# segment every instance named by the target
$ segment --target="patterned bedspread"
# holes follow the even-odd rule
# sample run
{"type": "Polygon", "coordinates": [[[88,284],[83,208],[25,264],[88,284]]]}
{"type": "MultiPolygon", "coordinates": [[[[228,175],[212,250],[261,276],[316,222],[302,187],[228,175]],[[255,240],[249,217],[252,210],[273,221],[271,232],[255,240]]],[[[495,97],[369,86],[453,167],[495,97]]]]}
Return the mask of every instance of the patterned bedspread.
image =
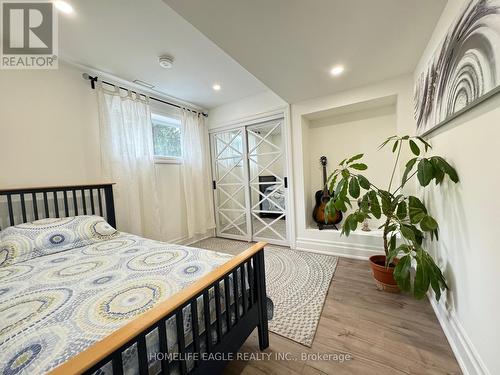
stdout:
{"type": "Polygon", "coordinates": [[[262,202],[262,210],[266,211],[270,211],[283,212],[285,209],[285,194],[283,188],[279,185],[273,185],[266,188],[265,192],[264,194],[269,197],[262,202]]]}
{"type": "Polygon", "coordinates": [[[132,235],[120,233],[112,238],[83,246],[37,257],[17,263],[0,267],[0,374],[35,374],[47,372],[106,336],[138,315],[192,283],[202,276],[230,259],[230,255],[194,248],[157,242],[132,235]]]}

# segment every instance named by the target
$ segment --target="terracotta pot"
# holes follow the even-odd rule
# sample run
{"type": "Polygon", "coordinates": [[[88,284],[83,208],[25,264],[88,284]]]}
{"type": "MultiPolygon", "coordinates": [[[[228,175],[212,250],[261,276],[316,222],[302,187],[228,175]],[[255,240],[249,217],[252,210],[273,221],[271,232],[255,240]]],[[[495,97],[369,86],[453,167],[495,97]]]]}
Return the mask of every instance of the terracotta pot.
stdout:
{"type": "Polygon", "coordinates": [[[386,255],[374,255],[369,258],[371,268],[372,272],[374,278],[378,289],[389,292],[396,293],[401,292],[393,276],[394,269],[399,259],[395,259],[386,269],[385,263],[386,259],[386,255]]]}

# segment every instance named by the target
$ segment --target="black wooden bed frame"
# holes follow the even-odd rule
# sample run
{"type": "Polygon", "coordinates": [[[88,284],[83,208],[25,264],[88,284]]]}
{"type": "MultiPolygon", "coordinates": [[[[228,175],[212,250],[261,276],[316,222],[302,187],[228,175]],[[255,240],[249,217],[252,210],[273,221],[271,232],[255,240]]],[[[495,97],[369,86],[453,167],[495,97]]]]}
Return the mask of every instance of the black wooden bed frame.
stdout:
{"type": "MultiPolygon", "coordinates": [[[[211,374],[221,372],[232,354],[236,353],[254,329],[258,328],[259,346],[262,351],[269,346],[266,288],[264,266],[264,244],[260,243],[247,250],[185,289],[144,313],[108,336],[53,370],[51,374],[91,374],[111,362],[113,374],[124,374],[122,353],[131,346],[136,345],[138,369],[141,375],[149,374],[148,357],[153,353],[148,353],[146,336],[157,329],[161,358],[161,374],[169,374],[176,367],[179,374],[211,374]],[[176,323],[178,353],[175,360],[168,360],[166,321],[174,316],[176,323]],[[192,343],[186,345],[184,333],[183,310],[186,306],[190,309],[193,338],[192,343]],[[199,296],[203,296],[204,333],[200,333],[197,305],[199,296]],[[215,322],[211,322],[210,315],[209,294],[212,290],[215,297],[215,322]],[[221,313],[221,285],[224,285],[225,297],[225,311],[221,313]],[[230,299],[230,278],[241,281],[232,283],[234,297],[232,305],[230,299]],[[193,360],[193,366],[188,372],[188,361],[193,360]],[[205,351],[201,351],[200,343],[205,342],[205,351]],[[223,320],[227,328],[223,333],[223,320]]],[[[7,215],[1,210],[2,217],[7,217],[9,226],[44,218],[63,217],[93,214],[105,217],[110,225],[116,227],[113,193],[113,184],[109,183],[101,184],[24,188],[0,190],[0,207],[7,207],[7,215]]]]}

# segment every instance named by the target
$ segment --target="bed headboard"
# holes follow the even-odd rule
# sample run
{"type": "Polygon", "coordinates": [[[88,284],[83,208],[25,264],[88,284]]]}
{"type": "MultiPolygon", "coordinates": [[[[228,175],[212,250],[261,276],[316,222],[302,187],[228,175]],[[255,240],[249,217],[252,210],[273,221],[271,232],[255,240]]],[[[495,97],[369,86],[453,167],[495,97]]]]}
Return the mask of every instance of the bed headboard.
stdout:
{"type": "Polygon", "coordinates": [[[116,228],[116,223],[113,193],[113,183],[104,183],[100,184],[59,186],[0,189],[0,230],[5,227],[45,218],[54,218],[95,214],[104,217],[110,225],[116,228]]]}

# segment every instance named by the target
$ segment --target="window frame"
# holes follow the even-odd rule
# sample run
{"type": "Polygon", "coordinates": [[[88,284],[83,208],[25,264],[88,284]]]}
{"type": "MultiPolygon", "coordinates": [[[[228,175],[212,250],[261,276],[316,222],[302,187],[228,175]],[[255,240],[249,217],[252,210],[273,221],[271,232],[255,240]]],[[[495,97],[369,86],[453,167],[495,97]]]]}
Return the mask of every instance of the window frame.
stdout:
{"type": "Polygon", "coordinates": [[[154,125],[154,116],[162,117],[174,120],[179,123],[179,129],[181,133],[181,157],[174,156],[170,156],[154,155],[154,164],[183,164],[183,159],[182,152],[183,154],[182,145],[182,129],[180,121],[180,116],[174,114],[170,112],[160,111],[162,110],[153,109],[151,112],[151,122],[152,128],[151,128],[153,144],[153,152],[154,150],[154,133],[153,129],[154,125]]]}

